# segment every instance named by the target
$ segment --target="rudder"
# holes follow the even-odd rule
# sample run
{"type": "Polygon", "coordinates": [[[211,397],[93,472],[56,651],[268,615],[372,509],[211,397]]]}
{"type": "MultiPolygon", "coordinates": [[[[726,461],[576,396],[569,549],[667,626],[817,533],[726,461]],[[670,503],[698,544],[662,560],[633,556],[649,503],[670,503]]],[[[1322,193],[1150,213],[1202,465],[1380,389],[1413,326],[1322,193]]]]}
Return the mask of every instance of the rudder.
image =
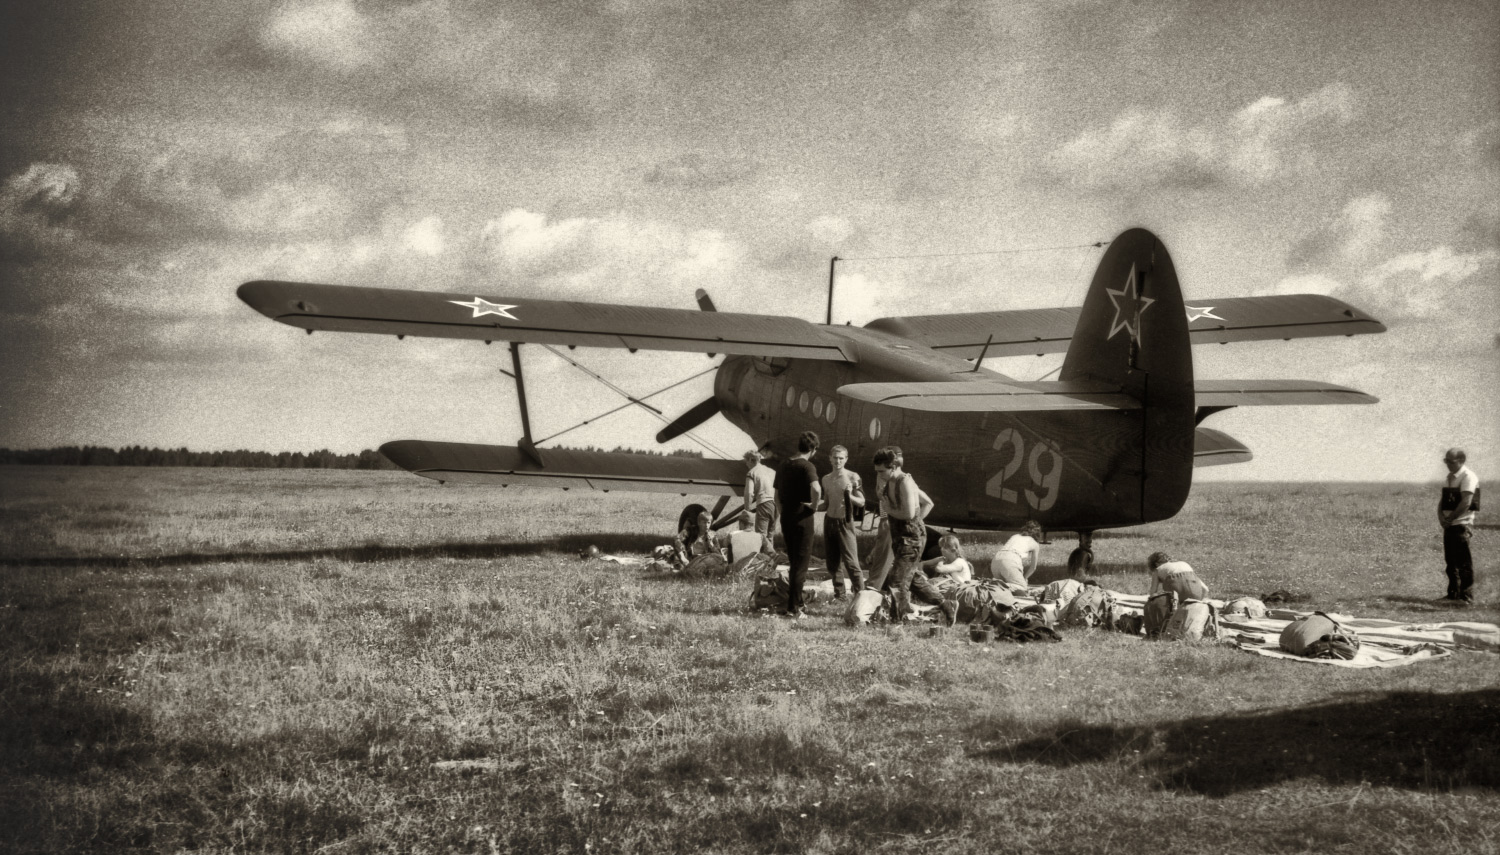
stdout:
{"type": "Polygon", "coordinates": [[[1183,300],[1172,261],[1161,241],[1152,232],[1138,228],[1124,232],[1110,244],[1093,278],[1058,379],[1063,380],[1092,380],[1116,384],[1143,403],[1142,410],[1115,415],[1133,435],[1129,444],[1140,450],[1137,459],[1130,459],[1134,450],[1123,450],[1119,465],[1103,475],[1112,491],[1131,490],[1139,493],[1140,523],[1169,518],[1181,508],[1191,487],[1195,423],[1192,355],[1183,300]]]}

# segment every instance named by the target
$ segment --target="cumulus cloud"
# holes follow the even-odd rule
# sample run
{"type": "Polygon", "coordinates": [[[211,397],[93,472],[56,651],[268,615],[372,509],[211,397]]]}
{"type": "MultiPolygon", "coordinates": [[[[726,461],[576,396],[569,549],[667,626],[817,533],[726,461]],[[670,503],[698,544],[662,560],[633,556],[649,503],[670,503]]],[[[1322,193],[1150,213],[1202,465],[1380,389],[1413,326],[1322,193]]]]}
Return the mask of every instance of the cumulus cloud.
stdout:
{"type": "Polygon", "coordinates": [[[754,162],[743,157],[712,157],[694,153],[689,153],[654,165],[645,176],[646,183],[675,187],[705,189],[717,188],[738,182],[752,176],[757,171],[754,162]]]}
{"type": "Polygon", "coordinates": [[[1325,131],[1347,124],[1355,115],[1355,99],[1349,87],[1335,83],[1295,101],[1266,96],[1244,107],[1224,123],[1187,126],[1171,111],[1128,110],[1118,115],[1108,127],[1086,131],[1058,148],[1048,158],[1048,167],[1057,175],[1077,187],[1094,190],[1136,190],[1154,187],[1195,187],[1219,182],[1250,187],[1308,171],[1318,162],[1315,146],[1325,131]]]}
{"type": "Polygon", "coordinates": [[[274,9],[260,26],[256,36],[258,48],[303,73],[324,75],[373,103],[428,104],[455,100],[587,105],[639,90],[656,76],[652,63],[630,49],[631,22],[671,10],[648,3],[606,8],[601,16],[550,15],[545,8],[444,0],[396,4],[354,4],[346,0],[293,0],[274,9]]]}
{"type": "Polygon", "coordinates": [[[65,164],[33,163],[24,170],[8,177],[0,189],[0,260],[30,260],[77,239],[77,233],[69,224],[82,190],[82,183],[77,170],[65,164]]]}
{"type": "Polygon", "coordinates": [[[717,230],[684,230],[672,225],[620,215],[550,220],[546,215],[519,208],[510,210],[484,225],[479,236],[483,252],[496,271],[528,287],[586,299],[597,299],[602,292],[615,301],[678,304],[682,293],[691,294],[693,288],[731,283],[735,272],[744,268],[746,249],[717,230]]]}
{"type": "Polygon", "coordinates": [[[819,242],[828,246],[836,247],[845,243],[854,232],[854,228],[847,218],[831,215],[824,215],[816,218],[807,224],[806,231],[819,242]]]}
{"type": "Polygon", "coordinates": [[[1295,270],[1307,270],[1339,263],[1362,262],[1369,258],[1384,237],[1387,220],[1392,210],[1390,199],[1382,193],[1371,193],[1348,202],[1332,222],[1313,231],[1294,245],[1289,252],[1288,266],[1295,270]]]}
{"type": "Polygon", "coordinates": [[[1403,319],[1482,315],[1495,307],[1497,293],[1496,278],[1500,260],[1500,250],[1489,249],[1465,253],[1444,244],[1431,249],[1398,254],[1370,268],[1353,283],[1332,293],[1373,313],[1378,317],[1403,319]]]}

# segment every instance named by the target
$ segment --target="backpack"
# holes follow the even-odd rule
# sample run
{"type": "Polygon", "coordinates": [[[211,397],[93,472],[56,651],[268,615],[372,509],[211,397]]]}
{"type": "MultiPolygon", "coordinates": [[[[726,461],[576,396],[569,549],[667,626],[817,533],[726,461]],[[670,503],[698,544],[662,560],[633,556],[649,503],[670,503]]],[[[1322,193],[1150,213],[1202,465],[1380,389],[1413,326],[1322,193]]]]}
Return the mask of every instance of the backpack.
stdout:
{"type": "Polygon", "coordinates": [[[1084,586],[1081,582],[1075,579],[1063,579],[1054,581],[1046,586],[1040,599],[1041,603],[1056,602],[1059,609],[1064,609],[1082,590],[1084,586]]]}
{"type": "Polygon", "coordinates": [[[1356,633],[1344,627],[1323,612],[1317,612],[1291,622],[1282,632],[1279,639],[1279,646],[1288,652],[1310,658],[1352,660],[1360,648],[1360,641],[1356,633]]]}
{"type": "Polygon", "coordinates": [[[1016,609],[1016,599],[1002,583],[992,580],[973,580],[968,582],[960,583],[947,594],[946,598],[954,600],[957,606],[955,621],[959,623],[985,623],[996,617],[1010,613],[1016,609]]]}
{"type": "Polygon", "coordinates": [[[851,626],[859,626],[882,620],[889,614],[888,596],[880,591],[867,588],[854,594],[845,610],[843,617],[845,624],[851,626]]]}
{"type": "Polygon", "coordinates": [[[729,569],[729,565],[723,557],[716,552],[696,556],[681,571],[682,575],[694,578],[719,578],[725,576],[729,569]]]}
{"type": "Polygon", "coordinates": [[[1174,591],[1162,591],[1149,597],[1144,608],[1143,628],[1148,639],[1158,639],[1177,608],[1177,597],[1174,591]]]}
{"type": "Polygon", "coordinates": [[[790,587],[787,571],[772,566],[767,569],[760,571],[755,578],[749,600],[749,610],[785,608],[789,601],[790,587]]]}
{"type": "Polygon", "coordinates": [[[1214,640],[1219,637],[1218,615],[1215,609],[1207,602],[1195,600],[1187,600],[1173,612],[1162,632],[1162,638],[1169,640],[1195,641],[1205,639],[1214,640]]]}
{"type": "Polygon", "coordinates": [[[1243,614],[1250,619],[1259,619],[1267,617],[1267,609],[1264,603],[1254,597],[1244,596],[1229,602],[1222,610],[1223,616],[1243,614]]]}
{"type": "Polygon", "coordinates": [[[1109,592],[1098,586],[1086,586],[1060,613],[1058,623],[1065,626],[1096,627],[1104,622],[1106,614],[1116,607],[1114,598],[1109,592]]]}

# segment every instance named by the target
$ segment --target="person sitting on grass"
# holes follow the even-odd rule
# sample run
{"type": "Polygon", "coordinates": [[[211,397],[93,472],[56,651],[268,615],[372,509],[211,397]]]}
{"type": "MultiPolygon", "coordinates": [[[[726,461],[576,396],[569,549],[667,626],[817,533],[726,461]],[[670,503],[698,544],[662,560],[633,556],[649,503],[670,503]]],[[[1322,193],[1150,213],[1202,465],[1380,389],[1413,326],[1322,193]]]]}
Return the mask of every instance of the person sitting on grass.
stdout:
{"type": "Polygon", "coordinates": [[[713,540],[712,527],[712,518],[709,512],[703,510],[696,518],[687,520],[674,539],[673,554],[679,567],[683,567],[699,556],[719,552],[713,540]]]}
{"type": "Polygon", "coordinates": [[[1208,595],[1208,587],[1196,574],[1192,567],[1184,561],[1173,560],[1169,554],[1162,551],[1151,553],[1147,561],[1150,584],[1149,596],[1164,591],[1176,593],[1179,603],[1186,600],[1205,600],[1208,595]]]}
{"type": "Polygon", "coordinates": [[[922,569],[932,580],[935,586],[942,592],[973,579],[973,568],[971,563],[960,554],[961,544],[959,538],[954,534],[950,533],[942,536],[939,542],[942,556],[923,562],[922,569]]]}

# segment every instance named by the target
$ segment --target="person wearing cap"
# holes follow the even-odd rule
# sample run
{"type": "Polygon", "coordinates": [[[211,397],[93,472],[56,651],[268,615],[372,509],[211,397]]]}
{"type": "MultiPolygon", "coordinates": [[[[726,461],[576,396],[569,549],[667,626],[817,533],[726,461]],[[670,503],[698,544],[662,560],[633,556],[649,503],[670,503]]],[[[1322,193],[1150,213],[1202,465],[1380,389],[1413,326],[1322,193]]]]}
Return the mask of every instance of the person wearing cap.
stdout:
{"type": "Polygon", "coordinates": [[[1448,470],[1438,508],[1438,521],[1443,530],[1443,540],[1445,567],[1448,583],[1445,599],[1473,603],[1473,563],[1470,545],[1479,496],[1479,478],[1466,464],[1466,454],[1462,448],[1450,448],[1444,455],[1443,461],[1448,470]]]}
{"type": "Polygon", "coordinates": [[[774,487],[776,472],[763,462],[764,456],[763,450],[751,450],[744,454],[743,458],[748,470],[743,495],[745,512],[753,516],[753,528],[770,542],[774,534],[777,515],[774,487]]]}
{"type": "Polygon", "coordinates": [[[824,517],[823,533],[826,564],[834,586],[836,600],[843,600],[845,596],[840,571],[847,577],[850,591],[856,594],[865,588],[857,550],[855,512],[866,504],[860,474],[846,468],[849,453],[843,445],[834,445],[829,453],[833,469],[821,479],[824,517]]]}

